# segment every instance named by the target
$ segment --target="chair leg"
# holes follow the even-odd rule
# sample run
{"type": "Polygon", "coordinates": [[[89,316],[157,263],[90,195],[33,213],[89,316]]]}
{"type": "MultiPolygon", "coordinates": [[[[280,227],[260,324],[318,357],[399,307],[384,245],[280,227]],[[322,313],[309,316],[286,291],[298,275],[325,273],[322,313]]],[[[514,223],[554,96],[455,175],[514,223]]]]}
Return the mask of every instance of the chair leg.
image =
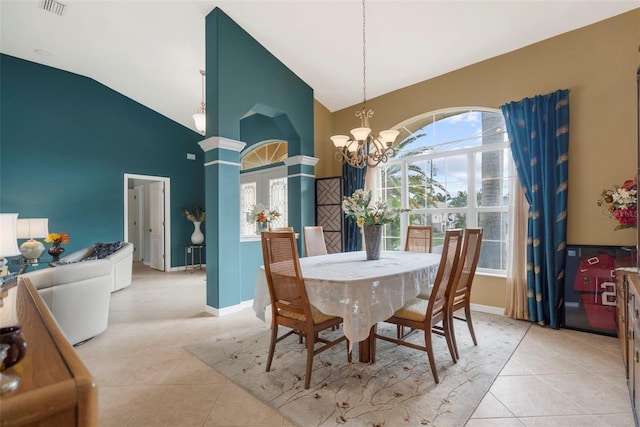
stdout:
{"type": "Polygon", "coordinates": [[[401,339],[404,335],[404,326],[400,325],[397,325],[397,339],[401,339]]]}
{"type": "Polygon", "coordinates": [[[460,359],[460,357],[455,334],[454,317],[454,313],[452,312],[447,316],[447,320],[449,323],[449,330],[450,330],[453,347],[455,354],[456,361],[460,359]]]}
{"type": "Polygon", "coordinates": [[[273,323],[271,329],[271,337],[269,349],[268,358],[266,366],[266,371],[269,372],[273,358],[274,353],[275,349],[275,345],[277,340],[278,327],[277,323],[273,323]]]}
{"type": "Polygon", "coordinates": [[[439,378],[437,372],[433,351],[432,340],[432,333],[430,328],[424,331],[425,337],[425,345],[432,373],[434,379],[437,384],[439,383],[439,378]]]}
{"type": "Polygon", "coordinates": [[[474,345],[478,346],[472,322],[470,306],[468,303],[466,306],[465,304],[465,310],[466,322],[470,332],[474,345]]]}
{"type": "Polygon", "coordinates": [[[352,361],[352,353],[353,352],[349,351],[350,342],[347,338],[346,343],[347,351],[347,355],[348,363],[351,363],[352,361]]]}
{"type": "Polygon", "coordinates": [[[306,342],[307,352],[306,374],[305,375],[305,389],[308,389],[310,386],[311,371],[312,371],[314,352],[314,348],[315,340],[307,336],[306,342]]]}
{"type": "Polygon", "coordinates": [[[457,354],[455,341],[455,337],[453,331],[452,325],[448,315],[447,315],[442,319],[443,325],[443,329],[445,337],[449,350],[451,356],[454,363],[457,363],[458,357],[457,359],[457,354]]]}

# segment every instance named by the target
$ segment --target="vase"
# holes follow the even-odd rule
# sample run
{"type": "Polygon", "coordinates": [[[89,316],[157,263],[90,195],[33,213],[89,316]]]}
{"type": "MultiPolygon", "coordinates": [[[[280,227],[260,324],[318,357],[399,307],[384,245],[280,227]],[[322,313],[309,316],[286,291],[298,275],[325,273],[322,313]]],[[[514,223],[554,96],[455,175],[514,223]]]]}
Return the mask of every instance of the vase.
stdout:
{"type": "Polygon", "coordinates": [[[60,246],[60,243],[55,243],[48,249],[48,253],[52,256],[52,260],[55,262],[60,260],[60,256],[65,250],[64,248],[60,246]]]}
{"type": "Polygon", "coordinates": [[[0,361],[0,371],[4,370],[16,364],[24,358],[27,350],[27,343],[23,334],[21,326],[0,327],[0,343],[10,345],[4,359],[0,361]]]}
{"type": "Polygon", "coordinates": [[[256,234],[260,235],[263,232],[269,231],[269,226],[270,222],[268,221],[262,221],[264,222],[257,221],[256,224],[256,234]]]}
{"type": "Polygon", "coordinates": [[[380,257],[380,252],[382,236],[382,225],[364,225],[364,231],[365,247],[367,256],[367,260],[378,260],[380,257]]]}
{"type": "Polygon", "coordinates": [[[194,231],[191,236],[191,240],[192,244],[197,245],[201,245],[204,241],[204,235],[201,230],[200,228],[201,226],[201,222],[193,222],[194,226],[194,231]]]}

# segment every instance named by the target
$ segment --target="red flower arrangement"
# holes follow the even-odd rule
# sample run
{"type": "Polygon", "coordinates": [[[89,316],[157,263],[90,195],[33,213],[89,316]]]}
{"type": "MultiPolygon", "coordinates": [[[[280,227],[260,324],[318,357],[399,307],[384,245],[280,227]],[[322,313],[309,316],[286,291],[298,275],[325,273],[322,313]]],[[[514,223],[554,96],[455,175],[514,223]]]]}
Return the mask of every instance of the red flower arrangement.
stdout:
{"type": "Polygon", "coordinates": [[[637,228],[637,179],[633,180],[627,180],[620,186],[616,185],[613,189],[606,189],[602,191],[600,198],[597,203],[600,206],[605,205],[607,208],[604,214],[617,220],[619,224],[615,229],[616,230],[627,228],[637,228]]]}

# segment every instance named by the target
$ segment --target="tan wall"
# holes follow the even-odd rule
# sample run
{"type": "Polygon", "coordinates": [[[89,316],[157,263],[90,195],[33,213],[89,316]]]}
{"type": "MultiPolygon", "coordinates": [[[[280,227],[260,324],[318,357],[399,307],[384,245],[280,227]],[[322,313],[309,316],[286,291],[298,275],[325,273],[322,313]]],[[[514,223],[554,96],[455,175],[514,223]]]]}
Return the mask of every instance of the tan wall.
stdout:
{"type": "MultiPolygon", "coordinates": [[[[595,204],[601,191],[634,176],[637,169],[637,96],[636,73],[640,64],[640,8],[618,16],[544,41],[518,50],[387,94],[369,101],[368,105],[376,111],[371,124],[373,131],[392,127],[407,119],[423,113],[447,107],[476,106],[498,108],[505,103],[561,89],[570,89],[569,199],[568,214],[568,244],[636,245],[635,230],[614,231],[615,221],[604,216],[603,209],[595,204]]],[[[332,129],[326,129],[327,121],[324,113],[322,123],[317,122],[316,137],[316,155],[324,164],[318,177],[340,175],[340,164],[331,157],[325,157],[330,140],[325,135],[345,132],[359,124],[353,114],[360,106],[353,106],[330,114],[332,129]]],[[[483,277],[474,283],[473,303],[504,307],[505,280],[499,278],[483,277]]]]}
{"type": "Polygon", "coordinates": [[[315,174],[317,178],[324,178],[337,176],[341,176],[342,172],[341,163],[334,159],[334,146],[330,139],[332,135],[331,128],[331,112],[318,101],[314,99],[314,154],[319,160],[315,168],[315,174]]]}

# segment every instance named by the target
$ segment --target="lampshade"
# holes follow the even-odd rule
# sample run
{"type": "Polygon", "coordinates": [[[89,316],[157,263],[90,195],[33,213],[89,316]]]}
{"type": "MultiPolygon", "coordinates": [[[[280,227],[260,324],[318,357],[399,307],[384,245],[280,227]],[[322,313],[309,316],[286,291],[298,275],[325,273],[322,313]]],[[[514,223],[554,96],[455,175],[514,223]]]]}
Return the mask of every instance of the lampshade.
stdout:
{"type": "Polygon", "coordinates": [[[21,218],[17,220],[17,239],[25,239],[44,238],[48,236],[48,218],[29,218],[23,219],[21,218]]]}
{"type": "Polygon", "coordinates": [[[200,113],[193,114],[193,117],[195,124],[196,129],[202,133],[206,133],[206,116],[204,112],[200,113]]]}
{"type": "Polygon", "coordinates": [[[9,256],[21,255],[17,244],[17,236],[16,232],[17,228],[17,223],[18,213],[2,213],[0,216],[0,258],[5,258],[9,256]]]}
{"type": "Polygon", "coordinates": [[[43,243],[33,239],[36,238],[43,238],[48,236],[48,218],[26,218],[26,219],[17,219],[17,237],[20,239],[29,239],[21,244],[19,249],[23,257],[28,260],[36,260],[45,252],[45,247],[43,243]]]}
{"type": "Polygon", "coordinates": [[[369,135],[371,131],[371,129],[366,127],[361,127],[359,128],[355,128],[350,131],[354,138],[358,141],[362,141],[366,140],[369,135]]]}
{"type": "Polygon", "coordinates": [[[398,136],[399,132],[398,130],[384,130],[379,133],[380,139],[383,143],[388,144],[392,144],[398,136]]]}
{"type": "Polygon", "coordinates": [[[342,148],[347,145],[348,140],[349,142],[349,137],[345,135],[336,135],[329,138],[333,141],[335,147],[340,148],[342,148]]]}

